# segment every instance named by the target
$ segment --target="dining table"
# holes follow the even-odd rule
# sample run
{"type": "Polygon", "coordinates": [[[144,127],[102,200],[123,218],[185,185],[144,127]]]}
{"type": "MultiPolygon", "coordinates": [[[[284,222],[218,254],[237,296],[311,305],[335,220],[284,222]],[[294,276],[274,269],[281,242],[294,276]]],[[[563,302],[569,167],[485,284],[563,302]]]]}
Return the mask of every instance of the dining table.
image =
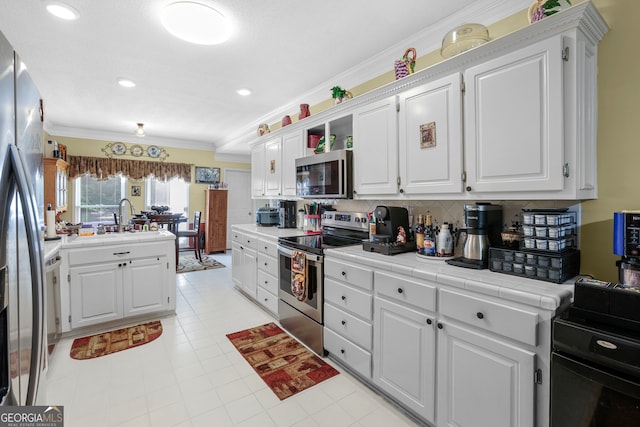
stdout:
{"type": "Polygon", "coordinates": [[[148,214],[143,217],[134,218],[133,223],[140,226],[147,224],[155,223],[176,235],[175,244],[175,248],[176,268],[177,270],[179,259],[179,241],[177,234],[179,224],[189,221],[187,220],[189,219],[182,214],[162,213],[164,214],[148,214]]]}

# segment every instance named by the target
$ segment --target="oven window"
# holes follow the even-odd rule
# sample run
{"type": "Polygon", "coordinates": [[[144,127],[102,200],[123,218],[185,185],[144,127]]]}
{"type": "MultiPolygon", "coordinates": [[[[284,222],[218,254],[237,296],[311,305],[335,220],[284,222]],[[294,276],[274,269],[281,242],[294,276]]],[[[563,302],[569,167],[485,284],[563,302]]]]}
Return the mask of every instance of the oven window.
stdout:
{"type": "Polygon", "coordinates": [[[552,356],[551,427],[607,427],[640,426],[640,380],[592,366],[554,353],[552,356]]]}

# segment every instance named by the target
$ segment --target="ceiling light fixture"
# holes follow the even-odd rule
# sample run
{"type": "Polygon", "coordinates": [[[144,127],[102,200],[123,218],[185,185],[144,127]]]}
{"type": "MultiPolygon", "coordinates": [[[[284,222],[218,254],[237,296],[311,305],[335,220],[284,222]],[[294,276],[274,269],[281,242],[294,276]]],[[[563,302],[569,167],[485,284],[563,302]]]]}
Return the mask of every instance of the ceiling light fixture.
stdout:
{"type": "Polygon", "coordinates": [[[120,86],[127,88],[132,88],[136,86],[136,83],[133,81],[129,79],[125,78],[119,78],[117,81],[120,86]]]}
{"type": "Polygon", "coordinates": [[[162,24],[169,33],[185,41],[196,44],[205,45],[213,45],[222,43],[230,37],[231,31],[230,25],[227,19],[218,11],[204,4],[188,1],[181,1],[170,4],[164,8],[161,18],[162,24]]]}
{"type": "Polygon", "coordinates": [[[63,3],[53,1],[47,3],[46,10],[53,15],[61,19],[68,20],[74,20],[79,19],[80,15],[78,11],[72,7],[63,3]]]}
{"type": "Polygon", "coordinates": [[[237,90],[237,93],[242,96],[247,96],[251,94],[251,92],[250,90],[245,88],[242,88],[237,90]]]}
{"type": "Polygon", "coordinates": [[[145,132],[143,128],[144,124],[142,123],[137,123],[137,128],[135,131],[135,135],[139,137],[143,137],[145,136],[145,132]]]}

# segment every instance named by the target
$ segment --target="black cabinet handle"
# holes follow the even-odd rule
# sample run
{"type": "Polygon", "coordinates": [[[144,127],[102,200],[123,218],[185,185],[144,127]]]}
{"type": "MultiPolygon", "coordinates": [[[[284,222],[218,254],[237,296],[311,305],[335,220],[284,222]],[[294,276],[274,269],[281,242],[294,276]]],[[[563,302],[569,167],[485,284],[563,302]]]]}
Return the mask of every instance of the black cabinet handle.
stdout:
{"type": "Polygon", "coordinates": [[[471,191],[472,189],[472,187],[471,186],[467,186],[466,189],[466,191],[471,191]]]}
{"type": "Polygon", "coordinates": [[[342,349],[339,351],[343,354],[346,352],[344,351],[346,350],[342,349]]]}
{"type": "Polygon", "coordinates": [[[266,262],[263,264],[266,266],[268,266],[268,263],[266,262]]]}
{"type": "Polygon", "coordinates": [[[432,320],[431,319],[427,319],[426,322],[429,326],[430,325],[432,324],[432,320]]]}
{"type": "Polygon", "coordinates": [[[341,323],[342,325],[346,325],[346,321],[344,320],[342,320],[341,323]]]}
{"type": "Polygon", "coordinates": [[[476,315],[478,319],[482,319],[484,318],[484,314],[481,312],[477,312],[476,315]]]}
{"type": "Polygon", "coordinates": [[[443,329],[444,325],[442,323],[438,323],[437,325],[438,329],[443,329]]]}
{"type": "Polygon", "coordinates": [[[263,301],[268,302],[268,299],[266,298],[263,299],[265,300],[263,301]]]}
{"type": "Polygon", "coordinates": [[[402,288],[398,288],[397,291],[400,295],[401,294],[403,293],[403,289],[402,288]]]}
{"type": "Polygon", "coordinates": [[[344,296],[341,296],[341,298],[344,302],[346,300],[346,296],[342,295],[344,296]]]}
{"type": "Polygon", "coordinates": [[[344,271],[341,272],[342,276],[346,276],[346,272],[344,271]]]}
{"type": "Polygon", "coordinates": [[[401,188],[399,191],[401,194],[404,193],[404,190],[401,188]]]}
{"type": "Polygon", "coordinates": [[[268,284],[268,280],[266,280],[264,281],[265,285],[268,284]]]}

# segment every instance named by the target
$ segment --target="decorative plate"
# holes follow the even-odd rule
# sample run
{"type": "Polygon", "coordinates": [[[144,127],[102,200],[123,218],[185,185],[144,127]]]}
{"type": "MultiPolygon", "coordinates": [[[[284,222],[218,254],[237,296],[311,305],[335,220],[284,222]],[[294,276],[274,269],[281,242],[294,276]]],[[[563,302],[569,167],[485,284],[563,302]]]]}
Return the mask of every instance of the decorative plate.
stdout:
{"type": "Polygon", "coordinates": [[[161,154],[161,149],[158,147],[154,145],[152,145],[147,148],[147,152],[149,156],[150,157],[154,158],[158,158],[161,154]]]}
{"type": "Polygon", "coordinates": [[[114,143],[111,148],[112,152],[116,155],[121,155],[125,154],[126,150],[126,146],[122,143],[114,143]]]}
{"type": "Polygon", "coordinates": [[[139,145],[135,144],[137,145],[132,145],[130,148],[130,154],[136,157],[140,157],[144,152],[143,148],[139,145]]]}

